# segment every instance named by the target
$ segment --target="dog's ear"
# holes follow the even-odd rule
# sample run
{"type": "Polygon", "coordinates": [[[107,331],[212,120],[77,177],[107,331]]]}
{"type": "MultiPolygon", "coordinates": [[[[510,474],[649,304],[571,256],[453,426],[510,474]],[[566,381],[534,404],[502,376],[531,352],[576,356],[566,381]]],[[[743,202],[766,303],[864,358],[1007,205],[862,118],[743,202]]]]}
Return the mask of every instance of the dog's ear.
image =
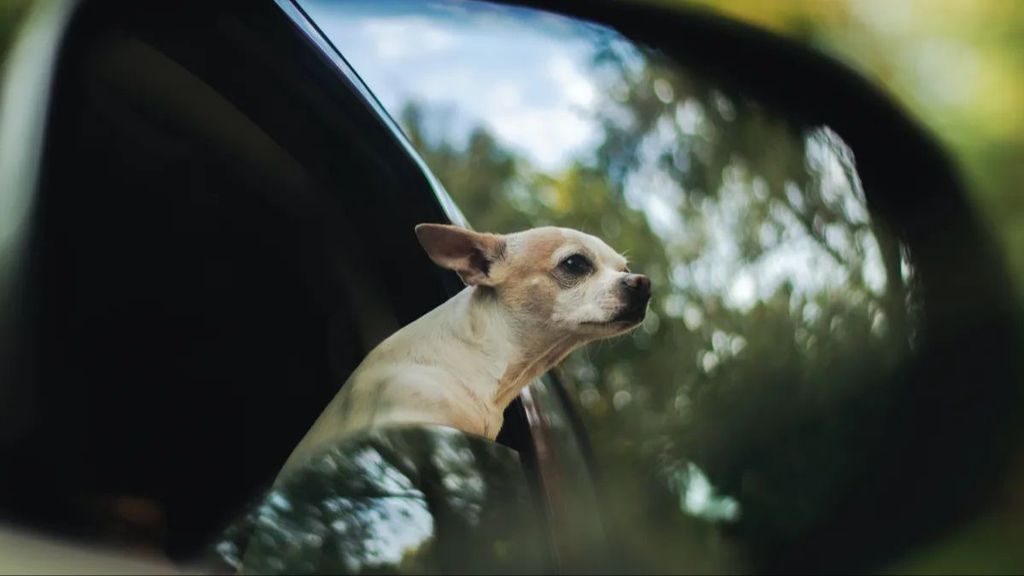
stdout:
{"type": "Polygon", "coordinates": [[[433,262],[441,266],[455,271],[467,285],[476,285],[493,286],[496,282],[492,274],[492,266],[505,258],[505,239],[499,235],[476,232],[455,226],[438,224],[419,224],[414,228],[420,243],[433,262]]]}

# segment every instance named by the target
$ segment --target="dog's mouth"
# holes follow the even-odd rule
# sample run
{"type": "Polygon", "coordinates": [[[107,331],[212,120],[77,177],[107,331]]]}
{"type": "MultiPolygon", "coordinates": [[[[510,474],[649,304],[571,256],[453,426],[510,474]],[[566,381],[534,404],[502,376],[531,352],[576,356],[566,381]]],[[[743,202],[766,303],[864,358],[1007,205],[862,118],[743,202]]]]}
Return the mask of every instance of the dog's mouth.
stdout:
{"type": "Polygon", "coordinates": [[[646,300],[642,305],[636,305],[627,307],[622,309],[618,312],[610,320],[599,321],[583,322],[584,325],[622,329],[633,327],[640,324],[645,319],[647,308],[646,300]]]}
{"type": "Polygon", "coordinates": [[[634,300],[620,310],[610,321],[613,322],[638,324],[644,320],[648,307],[650,296],[643,298],[634,300]]]}
{"type": "Polygon", "coordinates": [[[581,325],[600,327],[628,327],[639,323],[639,321],[628,320],[610,319],[612,320],[600,321],[594,321],[582,322],[581,325]]]}

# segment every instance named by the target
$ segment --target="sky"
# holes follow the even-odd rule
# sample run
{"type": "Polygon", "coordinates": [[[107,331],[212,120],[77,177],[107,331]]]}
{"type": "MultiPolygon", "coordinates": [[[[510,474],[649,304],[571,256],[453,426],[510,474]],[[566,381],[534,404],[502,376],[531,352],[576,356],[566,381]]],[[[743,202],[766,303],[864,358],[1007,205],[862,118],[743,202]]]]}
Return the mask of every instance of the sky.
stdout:
{"type": "Polygon", "coordinates": [[[324,0],[306,0],[301,4],[393,115],[409,100],[430,106],[442,126],[429,126],[440,136],[463,140],[473,126],[484,125],[503,143],[521,154],[545,171],[554,171],[566,165],[572,157],[592,148],[598,136],[598,127],[591,115],[598,96],[588,70],[597,29],[564,18],[515,8],[476,4],[470,10],[457,2],[386,0],[341,3],[324,0]]]}

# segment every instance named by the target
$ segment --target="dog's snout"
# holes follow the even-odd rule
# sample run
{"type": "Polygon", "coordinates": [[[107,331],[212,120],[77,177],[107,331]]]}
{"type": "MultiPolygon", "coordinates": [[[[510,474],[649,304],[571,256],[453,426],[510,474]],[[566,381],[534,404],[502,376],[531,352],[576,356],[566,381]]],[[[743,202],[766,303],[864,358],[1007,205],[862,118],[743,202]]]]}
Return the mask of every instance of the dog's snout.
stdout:
{"type": "Polygon", "coordinates": [[[623,306],[615,318],[635,323],[643,320],[651,297],[651,283],[649,277],[639,274],[628,274],[621,279],[622,286],[623,306]]]}
{"type": "Polygon", "coordinates": [[[630,292],[640,297],[646,297],[650,296],[651,290],[651,284],[650,280],[647,276],[639,274],[629,274],[623,278],[623,283],[630,292]]]}

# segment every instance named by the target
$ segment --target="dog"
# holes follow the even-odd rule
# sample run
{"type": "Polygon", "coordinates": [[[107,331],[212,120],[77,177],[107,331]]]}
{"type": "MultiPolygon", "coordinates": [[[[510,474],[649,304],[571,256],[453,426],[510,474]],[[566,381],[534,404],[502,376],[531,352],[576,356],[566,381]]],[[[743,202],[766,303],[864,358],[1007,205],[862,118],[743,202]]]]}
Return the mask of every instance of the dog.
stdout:
{"type": "Polygon", "coordinates": [[[626,259],[597,237],[567,228],[543,227],[505,235],[481,233],[450,225],[420,224],[414,228],[420,244],[433,262],[458,274],[467,287],[450,299],[386,339],[367,355],[296,447],[282,469],[282,473],[301,465],[313,454],[354,433],[376,427],[405,424],[444,425],[494,441],[503,423],[503,411],[525,386],[556,365],[572,351],[589,342],[622,334],[643,322],[652,293],[649,277],[629,272],[626,259]]]}

